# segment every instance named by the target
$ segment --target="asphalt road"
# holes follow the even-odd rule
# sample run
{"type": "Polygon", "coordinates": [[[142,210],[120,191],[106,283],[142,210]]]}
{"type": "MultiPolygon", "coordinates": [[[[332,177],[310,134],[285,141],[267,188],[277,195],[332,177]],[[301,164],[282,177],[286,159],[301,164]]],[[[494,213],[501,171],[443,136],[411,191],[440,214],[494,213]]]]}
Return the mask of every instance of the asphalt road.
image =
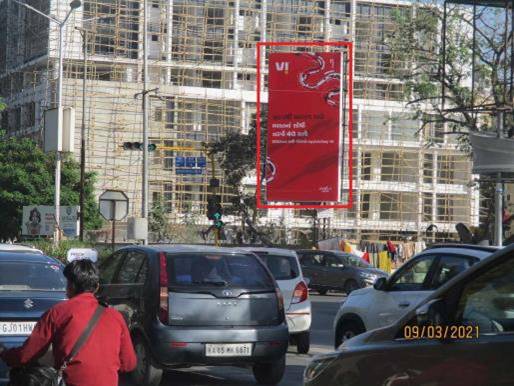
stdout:
{"type": "MultiPolygon", "coordinates": [[[[309,354],[303,355],[297,354],[295,346],[290,347],[287,356],[287,369],[280,386],[297,386],[302,384],[303,371],[305,366],[313,356],[332,351],[333,343],[332,323],[343,294],[328,294],[322,297],[311,293],[313,320],[311,330],[311,348],[309,354]]],[[[250,369],[230,367],[194,367],[189,369],[172,371],[166,373],[160,386],[253,386],[257,385],[250,369]]],[[[120,386],[135,386],[124,380],[120,386]]]]}

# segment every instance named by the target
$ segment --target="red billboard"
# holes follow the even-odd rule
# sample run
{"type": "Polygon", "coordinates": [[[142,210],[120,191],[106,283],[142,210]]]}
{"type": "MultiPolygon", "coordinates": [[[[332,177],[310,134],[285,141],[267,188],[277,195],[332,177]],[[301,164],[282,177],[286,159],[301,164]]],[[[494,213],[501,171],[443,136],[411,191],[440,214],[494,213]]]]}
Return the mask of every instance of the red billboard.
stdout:
{"type": "Polygon", "coordinates": [[[263,181],[266,187],[266,201],[297,202],[336,202],[341,200],[342,134],[341,127],[342,107],[340,103],[340,94],[342,82],[342,61],[340,52],[322,52],[316,53],[301,52],[297,53],[270,53],[269,58],[267,140],[266,169],[263,181]]]}

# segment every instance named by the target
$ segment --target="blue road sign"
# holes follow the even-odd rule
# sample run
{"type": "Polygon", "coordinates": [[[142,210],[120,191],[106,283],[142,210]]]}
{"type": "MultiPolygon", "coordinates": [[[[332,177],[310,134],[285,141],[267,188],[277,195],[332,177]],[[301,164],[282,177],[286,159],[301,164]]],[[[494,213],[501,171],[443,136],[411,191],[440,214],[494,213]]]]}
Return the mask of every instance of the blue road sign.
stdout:
{"type": "Polygon", "coordinates": [[[197,157],[196,162],[197,166],[202,168],[205,167],[206,167],[206,157],[197,157]]]}
{"type": "Polygon", "coordinates": [[[198,175],[203,173],[203,169],[182,168],[181,168],[180,169],[176,169],[176,174],[179,175],[198,175]]]}
{"type": "Polygon", "coordinates": [[[186,165],[184,166],[191,167],[196,167],[196,157],[186,157],[186,162],[185,160],[186,165]]]}
{"type": "Polygon", "coordinates": [[[186,166],[186,164],[185,157],[184,157],[179,156],[175,157],[175,166],[178,167],[182,167],[186,166]]]}

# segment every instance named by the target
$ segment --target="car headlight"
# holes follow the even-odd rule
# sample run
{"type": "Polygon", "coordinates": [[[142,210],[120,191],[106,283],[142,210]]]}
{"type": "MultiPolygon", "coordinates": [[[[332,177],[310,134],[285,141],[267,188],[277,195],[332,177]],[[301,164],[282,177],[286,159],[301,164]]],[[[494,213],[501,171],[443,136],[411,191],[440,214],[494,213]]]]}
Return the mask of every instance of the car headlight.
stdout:
{"type": "Polygon", "coordinates": [[[304,372],[304,382],[310,382],[316,378],[335,361],[338,355],[337,353],[328,354],[316,357],[308,364],[304,372]]]}

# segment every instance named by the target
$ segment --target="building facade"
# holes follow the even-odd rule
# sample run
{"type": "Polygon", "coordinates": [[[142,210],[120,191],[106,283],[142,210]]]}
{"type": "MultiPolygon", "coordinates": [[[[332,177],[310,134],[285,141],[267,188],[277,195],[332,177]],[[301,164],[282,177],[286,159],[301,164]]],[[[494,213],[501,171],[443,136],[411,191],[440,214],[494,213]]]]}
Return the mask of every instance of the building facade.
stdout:
{"type": "MultiPolygon", "coordinates": [[[[391,77],[391,67],[397,64],[383,41],[394,26],[394,16],[400,13],[410,15],[417,11],[410,3],[394,1],[334,0],[315,1],[289,0],[148,0],[148,89],[158,89],[150,95],[150,142],[158,144],[158,150],[150,155],[150,200],[161,199],[171,222],[178,222],[193,213],[200,223],[208,224],[205,215],[209,181],[213,172],[208,168],[199,174],[179,174],[176,157],[202,157],[201,144],[214,141],[230,131],[248,132],[256,111],[256,41],[351,41],[355,43],[354,66],[353,182],[355,203],[352,209],[325,212],[323,223],[331,234],[356,239],[397,239],[407,235],[426,236],[427,228],[435,229],[437,239],[455,236],[455,223],[478,226],[479,194],[472,184],[471,161],[458,147],[453,136],[445,134],[445,127],[430,127],[420,130],[421,124],[405,106],[402,82],[391,77]],[[198,150],[175,150],[179,147],[198,150]]],[[[123,142],[142,140],[143,37],[143,0],[84,0],[82,7],[75,11],[65,31],[64,104],[76,109],[76,158],[79,156],[81,123],[86,127],[86,168],[97,173],[97,194],[106,189],[121,189],[129,195],[131,216],[139,216],[141,211],[142,152],[123,150],[123,142]],[[85,36],[86,65],[81,51],[85,36]]],[[[42,142],[43,112],[55,102],[58,29],[46,19],[8,0],[0,0],[0,91],[9,108],[2,113],[2,127],[13,135],[30,136],[42,142]]],[[[286,231],[287,241],[293,241],[312,227],[312,218],[303,211],[290,209],[262,211],[261,223],[280,224],[286,231]]],[[[67,1],[29,0],[28,4],[62,20],[68,9],[67,1]]],[[[227,201],[235,189],[222,183],[221,191],[227,201]]],[[[245,179],[249,189],[256,184],[253,177],[245,179]]],[[[221,171],[216,169],[214,175],[223,179],[221,171]]],[[[261,99],[267,100],[266,88],[261,99]]]]}

